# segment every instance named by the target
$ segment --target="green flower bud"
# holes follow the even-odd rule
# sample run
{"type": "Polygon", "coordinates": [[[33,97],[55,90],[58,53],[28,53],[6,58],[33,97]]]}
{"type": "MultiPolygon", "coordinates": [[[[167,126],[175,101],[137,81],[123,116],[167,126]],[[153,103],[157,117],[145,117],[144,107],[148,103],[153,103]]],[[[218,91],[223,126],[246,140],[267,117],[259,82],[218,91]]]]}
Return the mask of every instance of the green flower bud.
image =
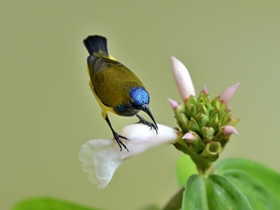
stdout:
{"type": "Polygon", "coordinates": [[[200,113],[204,114],[205,115],[209,116],[209,112],[207,108],[205,103],[200,102],[200,103],[197,104],[197,112],[200,113]]]}
{"type": "Polygon", "coordinates": [[[192,117],[191,117],[187,124],[188,130],[196,132],[200,132],[200,128],[199,125],[196,120],[192,117]]]}
{"type": "Polygon", "coordinates": [[[219,140],[220,143],[222,148],[224,148],[229,141],[229,138],[231,137],[227,136],[222,136],[224,137],[220,137],[219,140]]]}
{"type": "Polygon", "coordinates": [[[213,160],[214,162],[217,158],[218,160],[219,154],[222,150],[221,144],[218,142],[210,142],[208,143],[207,143],[204,149],[201,154],[201,156],[202,158],[212,162],[213,160]]]}
{"type": "Polygon", "coordinates": [[[210,121],[209,120],[208,116],[200,112],[199,112],[196,118],[198,123],[200,127],[202,127],[206,125],[208,125],[206,124],[210,121]]]}
{"type": "Polygon", "coordinates": [[[225,110],[226,111],[220,112],[219,116],[219,120],[221,125],[224,125],[229,122],[230,116],[230,115],[229,111],[225,110]]]}
{"type": "Polygon", "coordinates": [[[211,120],[210,118],[208,125],[213,128],[215,129],[213,130],[217,130],[220,125],[219,118],[218,119],[218,114],[216,114],[211,120]]]}
{"type": "Polygon", "coordinates": [[[230,118],[228,124],[232,126],[236,126],[240,120],[239,118],[233,119],[230,118]]]}
{"type": "Polygon", "coordinates": [[[201,134],[206,141],[207,142],[208,142],[212,141],[214,137],[215,131],[212,127],[202,127],[201,130],[201,134]]]}
{"type": "Polygon", "coordinates": [[[200,101],[204,103],[209,103],[210,101],[209,96],[210,95],[204,92],[202,90],[199,94],[198,99],[198,101],[200,101]]]}
{"type": "Polygon", "coordinates": [[[225,136],[224,133],[224,127],[226,126],[222,126],[222,128],[221,126],[215,136],[217,139],[217,141],[219,137],[221,137],[225,136]]]}
{"type": "Polygon", "coordinates": [[[187,125],[189,120],[188,119],[184,113],[179,113],[181,114],[177,115],[177,120],[179,127],[183,130],[181,131],[188,132],[189,129],[187,125]]]}
{"type": "Polygon", "coordinates": [[[185,105],[183,104],[179,104],[175,107],[177,108],[174,108],[174,110],[175,116],[181,113],[185,113],[185,105]]]}
{"type": "Polygon", "coordinates": [[[186,108],[185,106],[186,110],[186,115],[190,118],[191,117],[195,118],[197,114],[197,109],[195,105],[193,104],[186,104],[186,108]]]}
{"type": "Polygon", "coordinates": [[[197,98],[196,97],[191,95],[186,102],[186,106],[188,104],[196,104],[197,102],[197,98]]]}
{"type": "Polygon", "coordinates": [[[216,107],[214,107],[214,109],[213,107],[211,111],[210,109],[209,119],[211,119],[215,117],[217,114],[218,116],[218,111],[216,107]]]}
{"type": "Polygon", "coordinates": [[[213,99],[211,103],[212,107],[216,107],[219,111],[220,108],[220,105],[221,103],[218,97],[217,97],[213,99]]]}
{"type": "Polygon", "coordinates": [[[197,133],[191,131],[187,133],[181,138],[184,140],[185,140],[190,150],[196,153],[199,152],[200,152],[204,149],[205,145],[202,141],[200,137],[197,133]]]}

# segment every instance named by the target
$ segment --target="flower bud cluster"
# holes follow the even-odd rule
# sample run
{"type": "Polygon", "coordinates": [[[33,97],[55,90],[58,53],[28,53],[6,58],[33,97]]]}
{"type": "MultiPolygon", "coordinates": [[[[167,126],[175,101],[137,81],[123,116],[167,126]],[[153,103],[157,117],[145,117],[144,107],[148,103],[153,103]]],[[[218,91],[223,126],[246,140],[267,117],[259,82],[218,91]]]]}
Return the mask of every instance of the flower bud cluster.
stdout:
{"type": "Polygon", "coordinates": [[[175,144],[177,148],[188,154],[193,158],[198,156],[205,161],[212,162],[218,158],[220,153],[226,145],[230,138],[231,134],[236,134],[237,130],[233,127],[239,122],[239,119],[232,119],[230,110],[225,102],[218,97],[217,97],[210,101],[207,91],[205,89],[200,92],[199,97],[191,96],[182,104],[169,100],[171,104],[173,102],[173,108],[179,127],[178,131],[181,133],[182,139],[178,139],[175,144]]]}

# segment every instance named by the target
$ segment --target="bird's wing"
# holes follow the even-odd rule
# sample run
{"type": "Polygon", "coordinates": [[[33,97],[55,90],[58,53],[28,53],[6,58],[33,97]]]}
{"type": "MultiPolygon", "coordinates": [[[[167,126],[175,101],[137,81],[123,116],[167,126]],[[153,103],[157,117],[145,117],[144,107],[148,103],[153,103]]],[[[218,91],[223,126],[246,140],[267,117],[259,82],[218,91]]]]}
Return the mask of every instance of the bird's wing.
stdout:
{"type": "Polygon", "coordinates": [[[94,87],[94,91],[103,103],[107,106],[114,107],[122,103],[127,103],[127,100],[129,100],[129,95],[132,86],[141,86],[142,84],[138,78],[127,68],[123,65],[117,62],[118,63],[106,63],[106,65],[103,65],[102,69],[91,76],[91,80],[94,87]]]}

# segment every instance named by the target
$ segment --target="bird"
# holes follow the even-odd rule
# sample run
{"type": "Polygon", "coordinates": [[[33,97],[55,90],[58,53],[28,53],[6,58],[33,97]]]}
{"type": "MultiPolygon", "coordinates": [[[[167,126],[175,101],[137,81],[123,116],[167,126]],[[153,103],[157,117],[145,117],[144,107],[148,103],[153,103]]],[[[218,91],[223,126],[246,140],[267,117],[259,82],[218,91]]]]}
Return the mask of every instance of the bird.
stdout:
{"type": "Polygon", "coordinates": [[[123,146],[129,153],[129,151],[121,139],[130,140],[124,136],[120,135],[113,129],[108,116],[108,112],[115,114],[119,116],[128,117],[137,116],[140,122],[137,123],[142,123],[146,125],[158,132],[158,126],[149,108],[150,96],[142,83],[136,75],[128,68],[108,54],[107,44],[107,40],[105,37],[98,35],[89,35],[83,42],[89,54],[87,60],[88,74],[90,78],[89,85],[94,95],[102,110],[102,116],[106,121],[110,128],[114,138],[118,144],[121,152],[123,146]],[[147,121],[137,113],[142,110],[151,118],[152,122],[147,121]]]}

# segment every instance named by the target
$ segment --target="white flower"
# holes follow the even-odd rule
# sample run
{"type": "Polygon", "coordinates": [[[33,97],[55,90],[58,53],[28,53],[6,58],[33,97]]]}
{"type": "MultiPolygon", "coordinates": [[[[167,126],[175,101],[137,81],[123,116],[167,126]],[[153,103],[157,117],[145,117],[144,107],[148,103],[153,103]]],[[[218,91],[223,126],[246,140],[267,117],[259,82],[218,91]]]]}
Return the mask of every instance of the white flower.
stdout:
{"type": "Polygon", "coordinates": [[[91,140],[87,142],[83,145],[81,150],[79,154],[80,158],[78,159],[82,162],[83,170],[89,174],[88,177],[89,181],[97,185],[98,189],[102,189],[107,186],[116,170],[124,160],[134,156],[154,147],[158,146],[162,144],[170,143],[175,142],[178,136],[176,130],[167,126],[158,124],[158,134],[153,130],[155,129],[150,129],[147,125],[139,124],[132,124],[124,127],[119,134],[128,138],[129,140],[124,140],[122,141],[126,146],[128,148],[129,152],[125,150],[120,151],[119,147],[117,143],[114,139],[97,139],[91,140]]]}

